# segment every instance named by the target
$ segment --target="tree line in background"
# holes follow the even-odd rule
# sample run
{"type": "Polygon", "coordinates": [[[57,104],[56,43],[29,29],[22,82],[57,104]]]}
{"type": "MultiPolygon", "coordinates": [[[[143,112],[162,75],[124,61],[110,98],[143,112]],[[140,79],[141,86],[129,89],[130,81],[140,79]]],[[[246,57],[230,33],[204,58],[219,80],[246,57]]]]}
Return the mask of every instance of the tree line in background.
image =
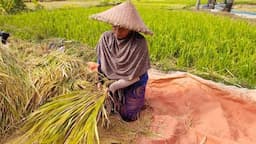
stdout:
{"type": "Polygon", "coordinates": [[[23,0],[0,0],[0,12],[1,14],[16,13],[22,11],[26,9],[26,5],[25,5],[23,0]]]}

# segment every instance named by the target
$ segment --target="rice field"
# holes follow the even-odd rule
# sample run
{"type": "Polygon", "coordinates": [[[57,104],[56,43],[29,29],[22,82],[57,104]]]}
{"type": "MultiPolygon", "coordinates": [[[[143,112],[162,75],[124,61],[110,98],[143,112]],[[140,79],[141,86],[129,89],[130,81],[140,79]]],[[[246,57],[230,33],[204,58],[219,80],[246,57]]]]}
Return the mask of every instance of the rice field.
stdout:
{"type": "MultiPolygon", "coordinates": [[[[0,127],[0,137],[7,137],[15,132],[16,137],[8,143],[36,143],[44,142],[51,143],[55,142],[62,143],[75,140],[75,143],[100,143],[97,127],[98,122],[109,123],[107,112],[103,107],[106,96],[104,91],[95,91],[96,73],[90,72],[86,66],[87,61],[96,61],[95,47],[102,33],[111,29],[111,26],[89,19],[90,15],[107,9],[111,6],[74,6],[70,5],[66,5],[61,8],[57,7],[41,9],[10,15],[0,15],[0,29],[11,33],[9,48],[0,45],[0,127]],[[93,132],[86,134],[80,132],[83,130],[93,132]],[[47,119],[45,115],[50,115],[52,120],[47,119]],[[48,135],[54,135],[51,139],[48,135]],[[41,132],[37,132],[38,128],[41,132]]],[[[217,14],[204,11],[196,11],[190,7],[196,3],[192,0],[169,1],[165,0],[139,0],[134,2],[140,14],[148,27],[154,32],[154,36],[145,36],[148,42],[152,67],[164,71],[187,71],[212,80],[246,88],[256,88],[256,21],[239,18],[226,13],[217,14]]],[[[256,4],[253,0],[237,0],[237,4],[256,4]]],[[[139,131],[138,126],[134,125],[135,131],[139,131]]],[[[122,135],[133,133],[129,130],[122,135]]]]}
{"type": "MultiPolygon", "coordinates": [[[[256,84],[255,79],[255,43],[256,29],[255,23],[240,19],[227,16],[214,15],[209,13],[184,10],[170,10],[157,7],[146,7],[138,6],[138,9],[148,27],[154,31],[154,36],[147,37],[150,49],[150,54],[152,62],[158,68],[166,71],[177,70],[184,70],[204,75],[210,79],[213,78],[221,81],[223,75],[226,81],[233,84],[239,85],[243,87],[254,88],[256,84]]],[[[47,38],[56,37],[79,41],[87,45],[93,49],[97,42],[102,32],[110,29],[109,25],[88,19],[90,15],[107,9],[109,7],[92,7],[90,8],[79,8],[50,10],[43,10],[15,15],[5,16],[0,16],[0,27],[6,31],[10,31],[13,36],[31,41],[40,41],[47,38]]]]}

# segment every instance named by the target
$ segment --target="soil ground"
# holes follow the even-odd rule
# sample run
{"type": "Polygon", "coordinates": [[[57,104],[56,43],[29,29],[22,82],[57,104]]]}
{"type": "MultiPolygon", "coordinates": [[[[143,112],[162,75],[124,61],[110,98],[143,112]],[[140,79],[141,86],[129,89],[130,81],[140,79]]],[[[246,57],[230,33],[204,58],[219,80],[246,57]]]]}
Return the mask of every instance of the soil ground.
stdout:
{"type": "MultiPolygon", "coordinates": [[[[49,9],[63,8],[74,7],[84,7],[95,6],[99,4],[99,1],[55,1],[51,2],[39,2],[38,4],[42,5],[44,8],[49,9]]],[[[33,9],[35,9],[35,4],[30,2],[27,2],[26,4],[28,8],[33,9]]]]}
{"type": "Polygon", "coordinates": [[[233,8],[238,10],[252,12],[256,12],[256,5],[241,4],[240,4],[236,5],[234,5],[233,8]]]}
{"type": "Polygon", "coordinates": [[[152,114],[152,110],[149,106],[145,106],[147,107],[142,111],[138,120],[133,122],[126,122],[122,120],[121,119],[119,115],[117,114],[110,116],[110,119],[111,123],[109,128],[103,128],[101,127],[99,131],[100,137],[100,143],[103,144],[131,144],[136,143],[136,140],[140,137],[144,136],[153,135],[153,133],[149,130],[150,124],[152,117],[151,112],[152,114]]]}

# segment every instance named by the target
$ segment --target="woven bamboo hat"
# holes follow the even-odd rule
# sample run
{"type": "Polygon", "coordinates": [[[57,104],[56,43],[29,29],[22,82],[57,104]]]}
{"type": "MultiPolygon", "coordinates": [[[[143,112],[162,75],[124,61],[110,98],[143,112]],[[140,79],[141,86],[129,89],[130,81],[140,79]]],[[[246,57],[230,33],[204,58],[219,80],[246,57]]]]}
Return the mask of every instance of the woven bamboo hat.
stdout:
{"type": "Polygon", "coordinates": [[[150,30],[149,30],[140,17],[135,7],[130,1],[125,1],[127,2],[122,3],[107,10],[97,14],[92,15],[91,18],[96,20],[101,21],[117,26],[123,27],[133,31],[142,32],[142,33],[151,35],[154,33],[150,30]]]}

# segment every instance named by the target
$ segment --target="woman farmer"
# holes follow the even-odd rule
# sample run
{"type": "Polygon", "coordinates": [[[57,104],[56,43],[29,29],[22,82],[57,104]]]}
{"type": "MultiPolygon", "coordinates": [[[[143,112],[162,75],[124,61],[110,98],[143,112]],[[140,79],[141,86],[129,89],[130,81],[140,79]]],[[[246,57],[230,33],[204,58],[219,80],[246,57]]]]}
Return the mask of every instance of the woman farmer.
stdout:
{"type": "MultiPolygon", "coordinates": [[[[119,112],[123,120],[128,121],[132,121],[137,120],[139,114],[144,104],[145,94],[145,89],[148,78],[148,74],[147,72],[150,67],[149,55],[148,50],[147,43],[143,35],[142,36],[139,32],[152,35],[153,33],[147,28],[138,14],[133,4],[129,1],[127,1],[110,9],[105,11],[98,14],[92,15],[91,18],[108,23],[112,25],[112,31],[108,31],[103,33],[96,47],[97,53],[97,58],[99,66],[98,69],[100,75],[103,75],[110,80],[114,80],[113,84],[110,84],[108,89],[110,94],[114,97],[115,110],[119,112]]],[[[98,87],[104,83],[101,76],[100,77],[98,87]]]]}

